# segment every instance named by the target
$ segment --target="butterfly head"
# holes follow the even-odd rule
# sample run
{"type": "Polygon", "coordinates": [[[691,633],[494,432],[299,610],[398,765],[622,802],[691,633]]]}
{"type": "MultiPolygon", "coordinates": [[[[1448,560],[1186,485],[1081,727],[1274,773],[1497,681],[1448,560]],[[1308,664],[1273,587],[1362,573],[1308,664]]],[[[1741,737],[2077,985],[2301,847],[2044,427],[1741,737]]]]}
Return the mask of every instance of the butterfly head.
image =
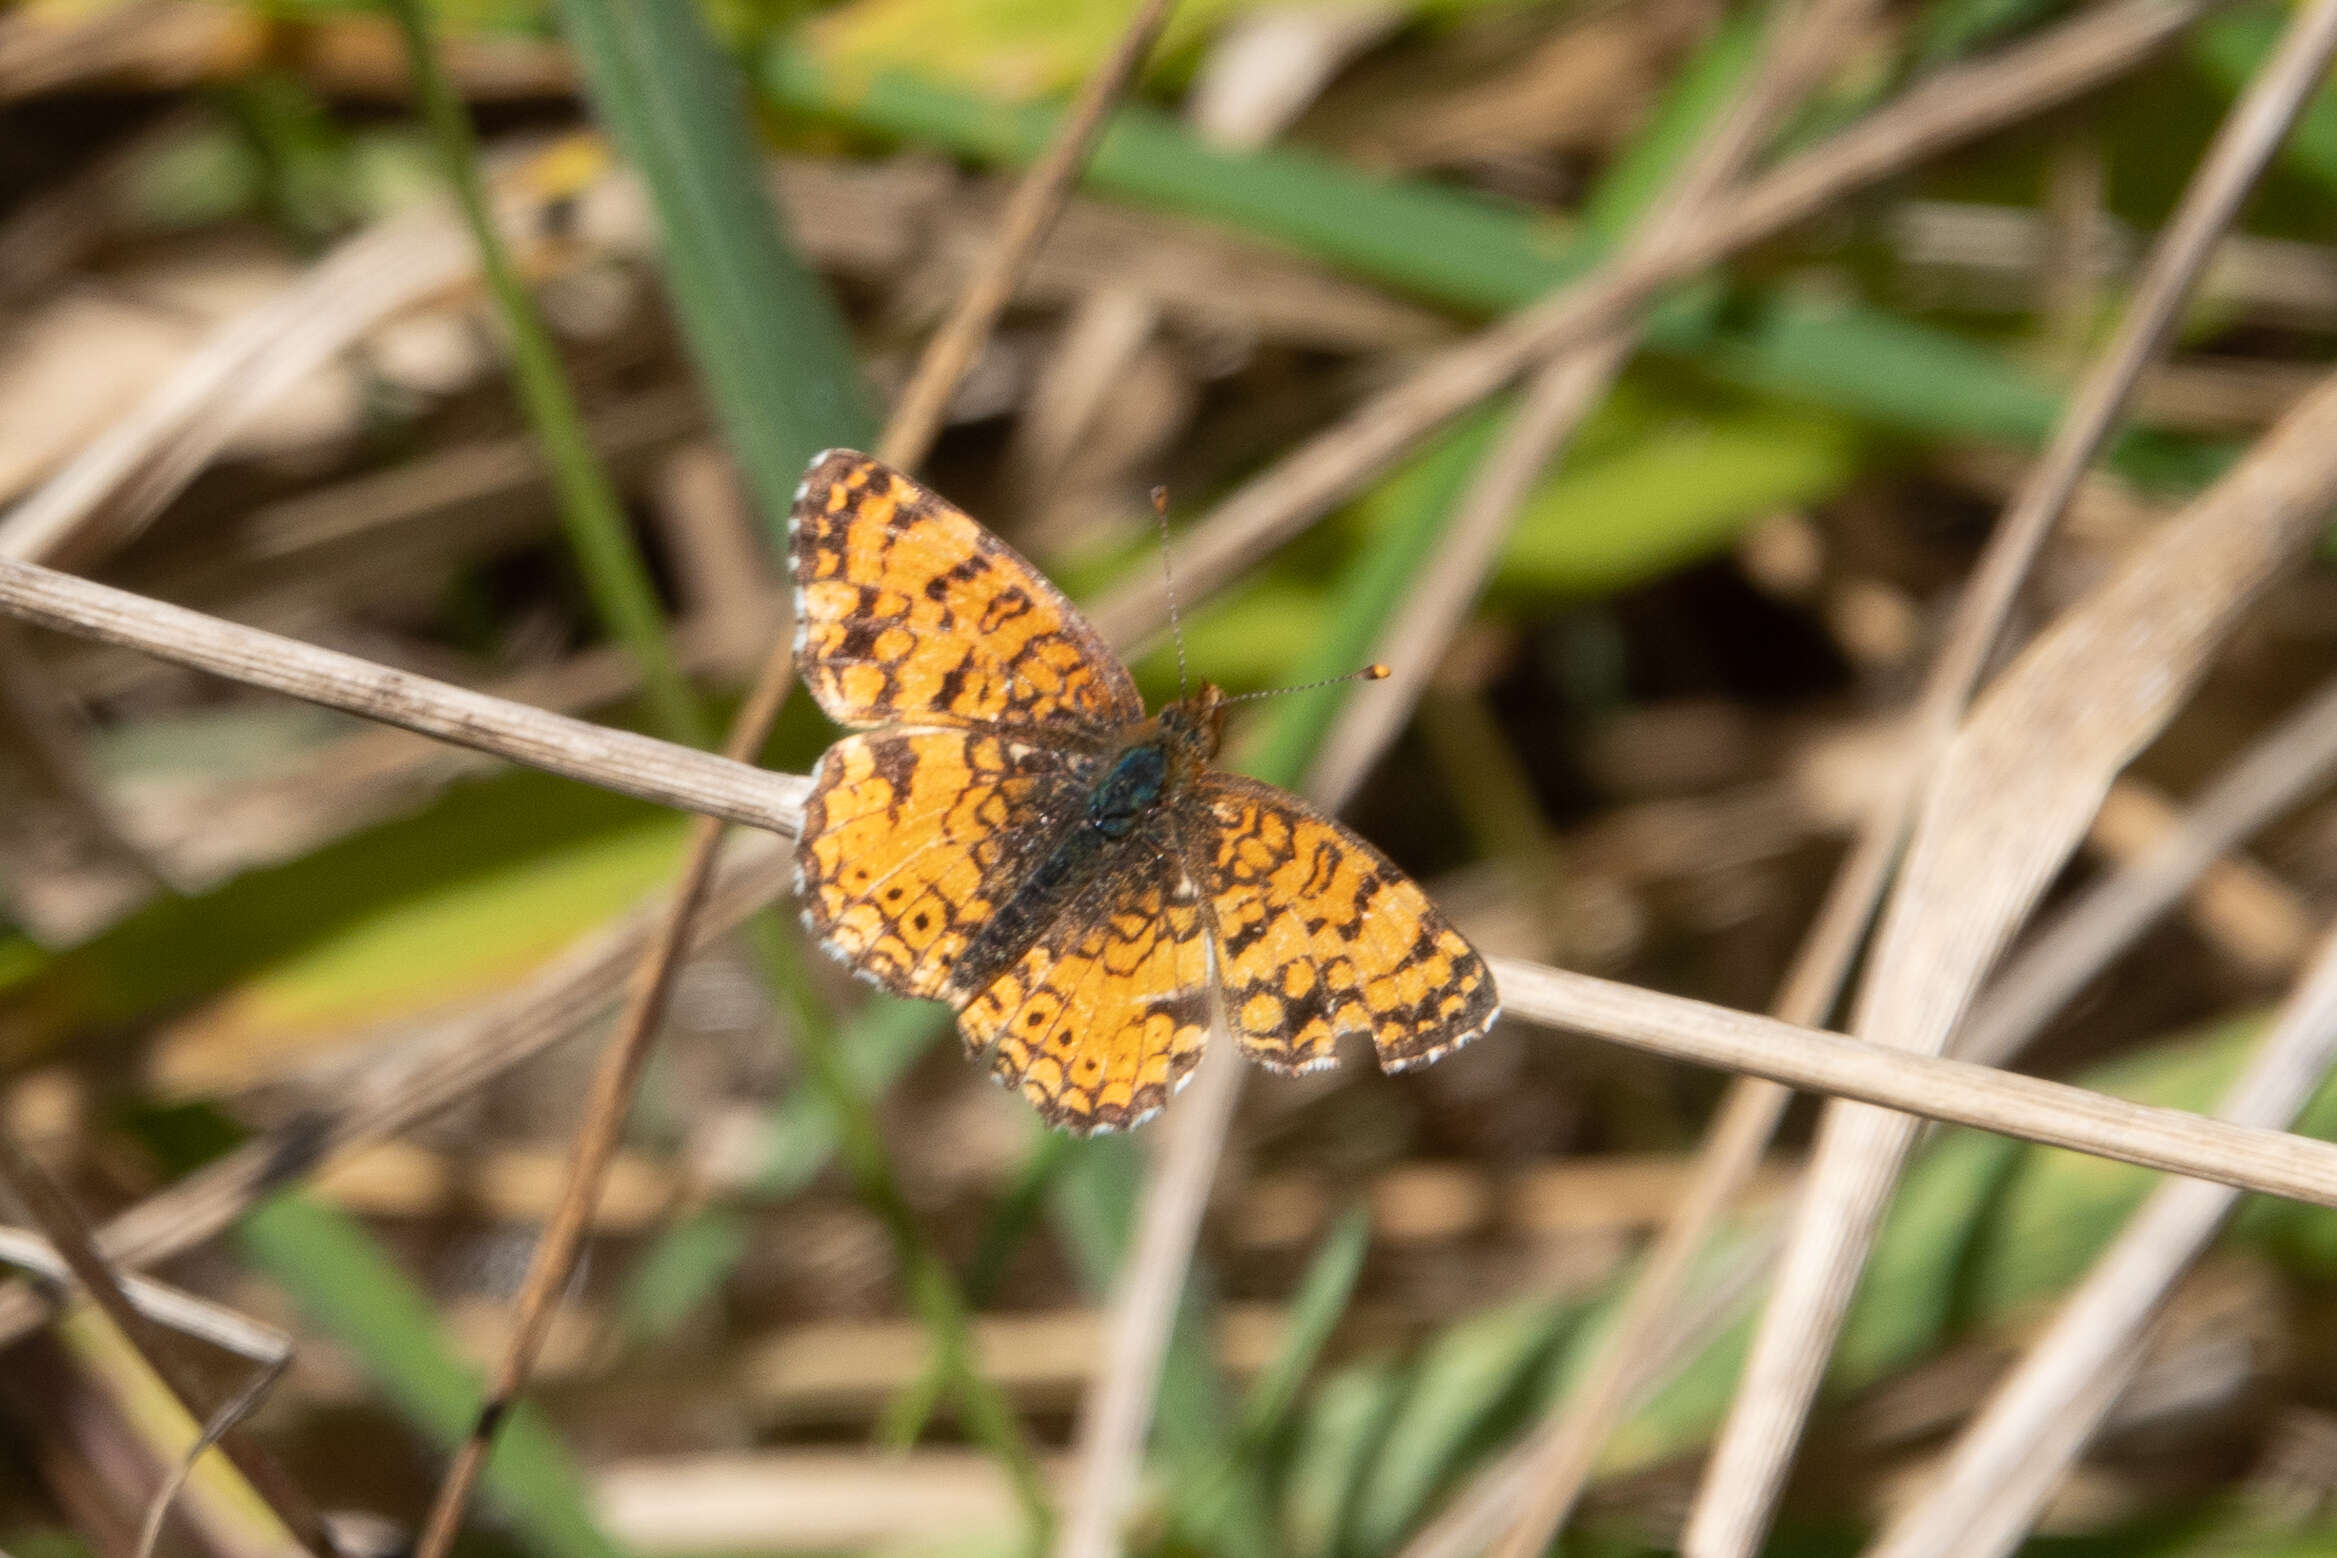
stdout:
{"type": "Polygon", "coordinates": [[[1174,753],[1204,764],[1214,758],[1221,744],[1225,695],[1215,684],[1204,682],[1192,694],[1165,705],[1158,715],[1157,724],[1163,738],[1174,753]]]}

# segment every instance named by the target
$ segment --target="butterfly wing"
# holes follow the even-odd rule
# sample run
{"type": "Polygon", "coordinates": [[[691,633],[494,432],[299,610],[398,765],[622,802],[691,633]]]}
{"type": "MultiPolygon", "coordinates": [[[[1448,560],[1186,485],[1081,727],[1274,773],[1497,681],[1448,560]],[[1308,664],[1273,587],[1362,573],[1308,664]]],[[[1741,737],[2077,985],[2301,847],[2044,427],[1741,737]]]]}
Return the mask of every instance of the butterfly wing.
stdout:
{"type": "Polygon", "coordinates": [[[887,724],[1052,726],[1094,734],[1145,717],[1142,702],[1128,671],[1071,603],[1039,572],[972,518],[916,482],[863,454],[833,449],[815,459],[798,491],[788,524],[799,672],[829,717],[852,728],[887,724]]]}
{"type": "Polygon", "coordinates": [[[1082,753],[993,732],[935,729],[848,734],[830,747],[816,768],[797,851],[798,894],[807,925],[823,948],[887,990],[920,998],[942,998],[958,958],[979,928],[1006,902],[1077,814],[1095,760],[1082,753]]]}
{"type": "Polygon", "coordinates": [[[1393,1071],[1429,1063],[1487,1030],[1499,1012],[1498,992],[1483,961],[1412,880],[1358,835],[1281,790],[1238,775],[1212,771],[1198,781],[1185,832],[1218,939],[1218,978],[1230,1027],[1247,1054],[1272,1070],[1304,1072],[1332,1064],[1336,1039],[1350,1033],[1370,1036],[1383,1069],[1393,1071]]]}
{"type": "Polygon", "coordinates": [[[1132,1128],[1158,1111],[1187,1078],[1201,1055],[1209,1025],[1209,960],[1204,907],[1177,851],[1169,845],[1165,819],[1131,841],[1112,869],[1092,880],[1014,964],[962,1008],[959,1027],[971,1052],[989,1055],[994,1075],[1023,1094],[1049,1123],[1078,1134],[1132,1128]]]}

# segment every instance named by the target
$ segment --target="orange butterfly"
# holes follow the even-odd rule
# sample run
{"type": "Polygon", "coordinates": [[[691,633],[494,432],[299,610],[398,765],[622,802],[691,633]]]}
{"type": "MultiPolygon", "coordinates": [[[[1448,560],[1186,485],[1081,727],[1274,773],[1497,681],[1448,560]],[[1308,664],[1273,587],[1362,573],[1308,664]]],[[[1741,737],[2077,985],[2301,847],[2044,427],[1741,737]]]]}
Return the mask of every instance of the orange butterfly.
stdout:
{"type": "Polygon", "coordinates": [[[1340,1035],[1369,1035],[1387,1071],[1428,1063],[1487,1030],[1499,1009],[1488,968],[1407,876],[1358,836],[1284,791],[1216,768],[1224,694],[1208,684],[1149,718],[1129,672],[1067,599],[1033,567],[962,511],[866,455],[834,449],[813,460],[789,517],[798,669],[821,707],[852,733],[823,754],[805,811],[796,864],[805,920],[822,947],[867,979],[898,994],[950,1002],[967,1046],[1054,1124],[1078,1133],[1132,1127],[1158,1111],[1199,1060],[1216,992],[1232,1035],[1263,1066],[1293,1073],[1331,1065],[1340,1035]]]}

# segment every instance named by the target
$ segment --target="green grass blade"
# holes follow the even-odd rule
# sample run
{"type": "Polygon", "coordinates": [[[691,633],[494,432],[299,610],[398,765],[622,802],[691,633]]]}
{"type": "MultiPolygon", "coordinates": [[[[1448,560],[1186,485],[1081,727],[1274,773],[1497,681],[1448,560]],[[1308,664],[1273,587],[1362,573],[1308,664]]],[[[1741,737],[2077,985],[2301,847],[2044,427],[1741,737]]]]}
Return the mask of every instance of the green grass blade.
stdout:
{"type": "Polygon", "coordinates": [[[1283,1486],[1282,1533],[1290,1551],[1304,1558],[1322,1558],[1335,1550],[1342,1527],[1359,1498],[1362,1481],[1395,1416],[1406,1379],[1399,1369],[1380,1363],[1343,1369],[1329,1377],[1313,1395],[1283,1486]]]}
{"type": "Polygon", "coordinates": [[[659,728],[670,740],[703,746],[708,726],[675,655],[647,566],[634,543],[617,493],[594,450],[556,348],[490,213],[474,133],[466,110],[440,63],[423,0],[391,0],[422,109],[481,259],[482,268],[510,341],[515,382],[551,469],[562,524],[595,613],[641,669],[643,693],[659,728]]]}
{"type": "MultiPolygon", "coordinates": [[[[1208,147],[1163,116],[1134,106],[1117,114],[1088,168],[1088,189],[1238,228],[1442,306],[1488,315],[1520,308],[1594,264],[1597,235],[1451,188],[1366,174],[1320,154],[1284,146],[1233,154],[1208,147]]],[[[2034,446],[2058,417],[2058,394],[1999,353],[1948,332],[1861,305],[1800,299],[1788,293],[1767,300],[1746,339],[1733,341],[1709,310],[1658,305],[1644,320],[1648,348],[1865,420],[1928,437],[1970,438],[1978,421],[1995,437],[2034,446]],[[1917,392],[1944,363],[1957,375],[1957,394],[1933,398],[1917,392]],[[1812,349],[1854,337],[1854,353],[1812,349]]],[[[798,51],[780,47],[765,55],[757,80],[771,99],[791,108],[992,163],[1012,164],[1033,156],[1056,118],[1052,109],[1003,105],[892,72],[845,84],[798,51]]],[[[1605,221],[1645,194],[1646,172],[1617,187],[1605,221]]],[[[1728,63],[1724,51],[1708,65],[1717,75],[1728,63]]],[[[2167,475],[2163,462],[2140,475],[2167,475]]]]}
{"type": "MultiPolygon", "coordinates": [[[[2203,21],[2192,33],[2191,56],[2211,81],[2229,97],[2235,98],[2245,89],[2277,42],[2285,23],[2278,9],[2238,9],[2203,21]]],[[[2328,188],[2337,189],[2337,90],[2325,83],[2311,98],[2283,143],[2279,155],[2284,165],[2328,188]]]]}
{"type": "Polygon", "coordinates": [[[662,229],[665,273],[679,318],[730,444],[770,526],[780,527],[803,469],[821,447],[872,443],[875,426],[848,333],[824,287],[786,239],[763,184],[763,168],[735,66],[709,36],[697,6],[615,0],[559,0],[567,37],[584,71],[593,105],[647,185],[662,229]]]}
{"type": "Polygon", "coordinates": [[[1238,1432],[1243,1449],[1257,1451],[1282,1429],[1302,1385],[1346,1310],[1370,1243],[1371,1225],[1367,1209],[1354,1207],[1343,1213],[1326,1235],[1290,1300],[1286,1333],[1276,1354],[1252,1385],[1241,1410],[1238,1432]]]}
{"type": "Polygon", "coordinates": [[[1602,245],[1620,239],[1660,193],[1718,113],[1727,106],[1757,54],[1763,26],[1757,11],[1749,10],[1726,19],[1690,59],[1667,89],[1651,121],[1601,174],[1582,205],[1581,218],[1588,237],[1602,245]]]}
{"type": "MultiPolygon", "coordinates": [[[[619,1309],[623,1330],[636,1345],[660,1339],[712,1297],[743,1255],[751,1226],[751,1208],[731,1204],[705,1207],[662,1232],[630,1276],[619,1309]]],[[[773,1108],[750,1199],[759,1203],[782,1201],[800,1192],[834,1160],[840,1138],[837,1114],[831,1098],[813,1086],[800,1085],[790,1089],[773,1108]]],[[[857,1090],[868,1096],[881,1095],[947,1031],[947,1010],[937,1004],[876,998],[847,1027],[837,1046],[857,1090]]]]}
{"type": "Polygon", "coordinates": [[[1445,1328],[1427,1347],[1348,1510],[1341,1548],[1351,1554],[1392,1552],[1438,1488],[1519,1413],[1523,1398],[1573,1315],[1568,1308],[1537,1298],[1499,1306],[1445,1328]]]}
{"type": "MultiPolygon", "coordinates": [[[[964,1286],[968,1303],[978,1309],[995,1295],[1011,1260],[1026,1236],[1039,1225],[1052,1187],[1077,1139],[1033,1120],[1033,1141],[1011,1184],[990,1211],[966,1271],[964,1286]]],[[[888,1403],[875,1437],[880,1446],[897,1451],[914,1447],[946,1393],[947,1384],[937,1367],[929,1365],[916,1381],[888,1403]]]]}
{"type": "MultiPolygon", "coordinates": [[[[255,1208],[237,1227],[236,1240],[247,1257],[290,1294],[316,1325],[343,1343],[400,1411],[441,1445],[450,1447],[469,1430],[483,1398],[478,1381],[455,1357],[426,1299],[354,1219],[301,1195],[282,1195],[255,1208]]],[[[506,1421],[485,1474],[485,1488],[528,1546],[548,1558],[622,1558],[622,1550],[593,1522],[591,1495],[584,1476],[536,1409],[522,1402],[506,1421]]]]}
{"type": "Polygon", "coordinates": [[[1262,1500],[1263,1485],[1254,1468],[1262,1464],[1337,1323],[1345,1313],[1370,1242],[1370,1218],[1366,1209],[1356,1206],[1341,1216],[1327,1233],[1291,1299],[1283,1341],[1244,1399],[1229,1444],[1215,1457],[1186,1472],[1168,1502],[1174,1525],[1204,1551],[1222,1544],[1220,1529],[1240,1519],[1264,1525],[1262,1502],[1245,1513],[1241,1499],[1262,1500]]]}

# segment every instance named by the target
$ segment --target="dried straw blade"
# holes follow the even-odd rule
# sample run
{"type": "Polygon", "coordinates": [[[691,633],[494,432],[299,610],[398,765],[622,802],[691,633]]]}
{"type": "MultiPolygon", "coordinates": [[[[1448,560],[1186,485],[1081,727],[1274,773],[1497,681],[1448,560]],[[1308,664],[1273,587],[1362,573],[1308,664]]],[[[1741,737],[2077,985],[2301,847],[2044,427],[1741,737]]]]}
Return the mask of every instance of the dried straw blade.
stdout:
{"type": "MultiPolygon", "coordinates": [[[[2337,491],[2337,464],[2323,445],[2337,425],[2337,383],[2326,383],[2258,444],[2247,459],[2104,586],[2070,612],[1992,687],[1932,770],[1908,858],[1879,937],[1852,1031],[1871,1042],[1926,1053],[1941,1051],[1996,956],[2080,837],[2118,770],[2162,727],[2246,606],[2312,539],[2337,491]]],[[[1747,1553],[1758,1545],[1899,1163],[1914,1138],[1911,1122],[1850,1107],[1829,1109],[1782,1270],[1688,1529],[1687,1549],[1701,1558],[1747,1553]]],[[[2228,119],[2189,188],[2114,342],[2097,362],[2004,524],[2016,537],[1975,584],[1968,621],[1993,620],[2102,442],[2211,250],[2337,50],[2337,3],[2300,14],[2275,57],[2228,119]]],[[[1918,736],[1945,727],[1987,654],[1982,633],[1959,636],[1918,716],[1918,736]]]]}
{"type": "MultiPolygon", "coordinates": [[[[2323,1204],[2337,1204],[2337,1147],[2280,1133],[2241,1128],[2186,1113],[2128,1104],[2067,1085],[1881,1048],[1799,1026],[1516,960],[1499,960],[1495,969],[1511,1014],[1702,1064],[1764,1076],[1798,1088],[1855,1098],[1914,1116],[1972,1124],[2040,1142],[2323,1204]]],[[[410,728],[617,791],[793,835],[809,781],[494,699],[28,565],[0,562],[0,613],[98,637],[181,663],[355,712],[378,710],[410,728]]],[[[2201,507],[2211,519],[2242,503],[2280,511],[2301,498],[2292,459],[2248,462],[2201,507]]],[[[2316,421],[2337,421],[2330,390],[2312,402],[2316,421]]],[[[2337,438],[2322,437],[2320,452],[2337,462],[2337,438]]]]}
{"type": "MultiPolygon", "coordinates": [[[[2228,1187],[2184,1181],[2162,1185],[2134,1216],[1949,1451],[1945,1471],[1920,1500],[1893,1520],[1869,1551],[1869,1558],[1996,1558],[2017,1548],[2143,1356],[2146,1335],[2179,1278],[2202,1253],[2239,1199],[2228,1187]]],[[[2246,1067],[2217,1108],[2218,1117],[2251,1124],[2284,1125],[2310,1100],[2337,1064],[2337,939],[2326,940],[2246,1067]]]]}

